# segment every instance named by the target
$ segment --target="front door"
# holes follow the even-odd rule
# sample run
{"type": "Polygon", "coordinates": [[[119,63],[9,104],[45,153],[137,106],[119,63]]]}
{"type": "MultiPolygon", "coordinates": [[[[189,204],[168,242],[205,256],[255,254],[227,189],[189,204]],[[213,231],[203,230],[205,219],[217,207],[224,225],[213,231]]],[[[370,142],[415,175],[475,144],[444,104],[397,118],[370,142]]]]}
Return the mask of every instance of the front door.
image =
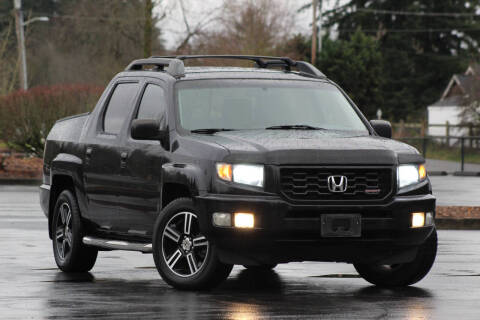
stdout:
{"type": "MultiPolygon", "coordinates": [[[[124,140],[123,146],[125,162],[121,172],[121,193],[119,197],[119,215],[124,223],[121,227],[126,234],[150,238],[152,235],[154,222],[160,210],[161,204],[161,180],[162,164],[166,162],[166,153],[159,140],[135,140],[131,138],[129,129],[124,140]]],[[[145,84],[136,110],[131,120],[138,119],[159,119],[166,116],[166,102],[165,91],[162,86],[161,82],[151,82],[145,84]]]]}

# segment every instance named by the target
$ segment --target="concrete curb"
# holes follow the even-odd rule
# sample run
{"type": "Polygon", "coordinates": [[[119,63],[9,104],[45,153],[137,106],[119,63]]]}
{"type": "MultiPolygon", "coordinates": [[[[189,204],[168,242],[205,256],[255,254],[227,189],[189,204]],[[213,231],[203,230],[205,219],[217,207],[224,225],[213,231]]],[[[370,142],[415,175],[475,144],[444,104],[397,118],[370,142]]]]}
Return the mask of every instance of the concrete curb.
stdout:
{"type": "Polygon", "coordinates": [[[439,229],[446,229],[469,230],[480,230],[480,206],[436,206],[436,214],[435,223],[439,229]]]}
{"type": "Polygon", "coordinates": [[[455,176],[472,177],[480,177],[480,172],[476,172],[472,171],[473,172],[462,171],[457,171],[452,174],[455,176]]]}
{"type": "Polygon", "coordinates": [[[39,186],[42,184],[42,180],[40,179],[17,179],[11,178],[13,179],[7,178],[0,178],[0,185],[35,185],[39,186]]]}
{"type": "Polygon", "coordinates": [[[435,222],[437,229],[446,230],[480,230],[480,219],[451,219],[439,218],[435,220],[435,222]]]}

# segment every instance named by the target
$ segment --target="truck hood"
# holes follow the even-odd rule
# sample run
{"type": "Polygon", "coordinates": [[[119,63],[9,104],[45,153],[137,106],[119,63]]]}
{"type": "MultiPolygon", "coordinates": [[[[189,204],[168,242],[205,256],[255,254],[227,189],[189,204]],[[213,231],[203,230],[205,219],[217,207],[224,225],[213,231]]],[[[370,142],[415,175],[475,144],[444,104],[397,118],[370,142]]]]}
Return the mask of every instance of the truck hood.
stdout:
{"type": "Polygon", "coordinates": [[[387,165],[409,162],[423,162],[423,159],[415,148],[400,142],[375,136],[336,131],[302,130],[243,130],[222,132],[207,136],[195,135],[201,139],[205,139],[218,144],[227,149],[229,154],[223,161],[274,164],[337,164],[360,165],[364,164],[387,165]]]}

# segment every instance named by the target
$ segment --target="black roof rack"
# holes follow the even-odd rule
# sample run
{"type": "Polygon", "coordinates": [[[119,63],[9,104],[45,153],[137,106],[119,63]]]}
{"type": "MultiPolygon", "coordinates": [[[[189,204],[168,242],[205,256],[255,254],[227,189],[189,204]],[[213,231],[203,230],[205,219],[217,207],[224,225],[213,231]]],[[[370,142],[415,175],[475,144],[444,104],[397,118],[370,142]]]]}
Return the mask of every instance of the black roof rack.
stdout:
{"type": "Polygon", "coordinates": [[[295,61],[287,57],[258,56],[242,55],[179,55],[174,58],[181,60],[194,59],[228,59],[247,60],[254,61],[258,67],[263,68],[267,68],[269,64],[275,63],[279,65],[284,65],[289,67],[294,65],[295,61]]]}
{"type": "Polygon", "coordinates": [[[180,55],[176,56],[152,56],[151,58],[135,60],[125,69],[129,71],[143,70],[143,66],[150,65],[156,66],[157,70],[163,70],[175,77],[180,77],[184,76],[184,60],[195,59],[228,59],[247,60],[255,62],[256,66],[260,68],[282,67],[285,71],[291,71],[292,67],[295,67],[298,71],[300,75],[318,78],[327,78],[324,74],[314,66],[307,62],[303,61],[296,61],[286,57],[261,56],[241,55],[180,55]]]}
{"type": "Polygon", "coordinates": [[[166,58],[182,60],[197,59],[226,59],[249,60],[255,62],[258,68],[281,67],[287,71],[291,71],[292,67],[296,67],[300,74],[306,76],[322,78],[327,78],[324,74],[314,66],[307,62],[303,61],[295,61],[290,58],[286,57],[263,56],[247,55],[180,55],[176,56],[154,56],[151,58],[166,58]]]}

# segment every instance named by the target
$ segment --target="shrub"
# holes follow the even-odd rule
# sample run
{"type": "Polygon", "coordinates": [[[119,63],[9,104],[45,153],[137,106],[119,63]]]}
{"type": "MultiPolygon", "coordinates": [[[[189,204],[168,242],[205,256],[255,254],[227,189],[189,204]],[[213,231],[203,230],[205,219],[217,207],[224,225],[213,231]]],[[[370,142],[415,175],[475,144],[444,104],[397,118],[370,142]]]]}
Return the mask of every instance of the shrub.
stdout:
{"type": "Polygon", "coordinates": [[[56,120],[72,115],[91,111],[104,88],[88,85],[55,85],[46,87],[48,86],[35,87],[27,91],[17,91],[6,96],[0,97],[0,139],[6,142],[8,146],[14,149],[25,151],[41,156],[43,152],[45,139],[56,120]]]}

